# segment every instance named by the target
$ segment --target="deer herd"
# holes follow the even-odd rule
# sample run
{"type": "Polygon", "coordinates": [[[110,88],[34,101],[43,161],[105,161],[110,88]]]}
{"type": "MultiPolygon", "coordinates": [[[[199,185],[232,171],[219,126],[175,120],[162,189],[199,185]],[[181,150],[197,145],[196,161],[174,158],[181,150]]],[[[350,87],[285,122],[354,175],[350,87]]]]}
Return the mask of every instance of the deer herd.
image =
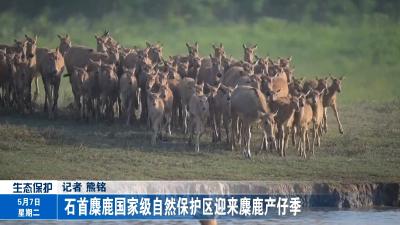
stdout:
{"type": "Polygon", "coordinates": [[[226,134],[226,149],[234,150],[239,143],[245,157],[251,157],[250,148],[251,130],[262,129],[262,138],[258,152],[268,149],[272,152],[277,151],[280,156],[285,156],[291,135],[293,145],[300,156],[306,157],[306,152],[315,153],[315,145],[320,146],[320,138],[327,130],[327,107],[332,108],[339,127],[339,132],[343,135],[343,128],[339,119],[336,100],[336,94],[341,92],[341,83],[344,77],[336,78],[331,75],[307,81],[293,76],[294,67],[288,67],[293,57],[272,59],[268,55],[264,58],[256,56],[257,45],[250,47],[243,43],[244,59],[239,60],[227,56],[222,43],[217,47],[213,43],[214,55],[199,57],[199,44],[190,45],[187,41],[188,54],[169,56],[168,61],[163,58],[163,44],[158,43],[152,44],[146,42],[145,49],[122,47],[106,30],[101,37],[95,36],[97,50],[83,46],[72,46],[69,34],[64,37],[58,35],[61,44],[55,49],[41,48],[37,47],[37,34],[32,38],[26,35],[24,40],[19,41],[14,38],[14,45],[0,44],[0,64],[1,108],[9,108],[16,107],[19,113],[32,112],[32,106],[39,93],[38,79],[41,75],[45,91],[44,111],[52,119],[58,115],[58,104],[60,81],[66,67],[66,73],[62,77],[68,77],[74,98],[75,117],[81,124],[94,120],[112,124],[116,116],[126,118],[126,125],[130,126],[136,119],[136,113],[140,114],[140,121],[153,129],[152,143],[171,138],[171,129],[176,131],[178,127],[187,135],[189,145],[195,144],[195,151],[199,152],[199,142],[207,127],[211,127],[213,143],[222,142],[221,124],[226,134]],[[35,80],[35,91],[32,99],[31,85],[35,80]],[[312,135],[312,144],[308,136],[312,135]]]}

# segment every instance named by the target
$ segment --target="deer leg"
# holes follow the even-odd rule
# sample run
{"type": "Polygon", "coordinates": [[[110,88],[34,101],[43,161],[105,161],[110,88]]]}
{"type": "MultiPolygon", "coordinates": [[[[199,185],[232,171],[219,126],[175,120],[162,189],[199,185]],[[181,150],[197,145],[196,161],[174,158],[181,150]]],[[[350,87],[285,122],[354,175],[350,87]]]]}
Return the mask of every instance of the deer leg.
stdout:
{"type": "Polygon", "coordinates": [[[281,150],[281,142],[282,136],[280,126],[277,130],[277,136],[276,134],[277,138],[277,151],[280,157],[281,155],[282,157],[281,150]]]}
{"type": "Polygon", "coordinates": [[[157,121],[153,121],[153,134],[151,142],[152,145],[155,145],[156,143],[157,138],[158,134],[158,130],[157,121]]]}
{"type": "Polygon", "coordinates": [[[335,102],[332,106],[333,112],[334,110],[334,114],[337,120],[339,128],[339,133],[342,134],[344,133],[342,125],[340,121],[338,112],[336,103],[335,102]]]}
{"type": "Polygon", "coordinates": [[[10,96],[11,98],[10,91],[10,85],[11,84],[7,83],[5,85],[5,93],[6,107],[10,109],[10,96]]]}
{"type": "Polygon", "coordinates": [[[188,118],[188,111],[187,106],[188,105],[184,104],[182,106],[182,113],[183,111],[182,116],[183,126],[184,130],[183,128],[183,133],[186,134],[187,132],[188,126],[187,122],[188,118]]]}
{"type": "Polygon", "coordinates": [[[295,147],[300,154],[300,156],[303,156],[303,152],[302,149],[303,151],[302,146],[303,146],[302,137],[302,133],[303,131],[300,127],[299,132],[299,136],[300,136],[298,141],[297,142],[295,147]]]}
{"type": "MultiPolygon", "coordinates": [[[[215,130],[217,130],[215,121],[216,119],[215,120],[215,116],[212,112],[211,116],[211,120],[212,134],[212,143],[215,143],[217,138],[216,135],[217,131],[215,130]]],[[[207,120],[207,124],[209,124],[209,122],[208,122],[209,120],[207,120]]]]}
{"type": "Polygon", "coordinates": [[[296,146],[296,138],[295,138],[297,133],[297,129],[296,126],[293,125],[292,128],[291,132],[292,138],[292,142],[293,146],[296,146]]]}
{"type": "Polygon", "coordinates": [[[145,123],[147,122],[148,113],[147,98],[146,91],[145,93],[144,89],[140,92],[142,92],[140,96],[141,96],[142,112],[141,110],[140,122],[145,123]]]}
{"type": "Polygon", "coordinates": [[[216,116],[216,120],[217,136],[217,144],[219,141],[220,143],[222,138],[221,135],[221,113],[217,113],[216,116]]]}
{"type": "Polygon", "coordinates": [[[74,97],[75,107],[76,112],[75,116],[75,120],[78,122],[80,118],[81,106],[80,97],[79,95],[75,95],[74,97]]]}
{"type": "Polygon", "coordinates": [[[247,132],[247,144],[246,142],[247,146],[246,145],[247,149],[247,157],[250,158],[251,158],[251,153],[250,149],[251,145],[251,127],[249,126],[247,126],[245,131],[247,132]]]}
{"type": "Polygon", "coordinates": [[[121,99],[120,96],[117,96],[118,108],[119,118],[122,118],[123,116],[121,103],[121,99]]]}
{"type": "Polygon", "coordinates": [[[226,134],[226,138],[227,142],[226,148],[229,149],[230,144],[229,135],[229,121],[230,121],[227,117],[226,119],[224,115],[223,117],[223,123],[226,134]]]}
{"type": "MultiPolygon", "coordinates": [[[[245,156],[243,157],[247,157],[246,144],[246,140],[247,132],[242,131],[241,138],[241,144],[242,154],[245,156]]],[[[244,127],[241,128],[244,129],[244,127]]]]}
{"type": "MultiPolygon", "coordinates": [[[[197,121],[196,124],[196,146],[195,148],[197,149],[195,149],[198,154],[199,152],[199,145],[201,134],[202,133],[201,130],[201,121],[197,121]]],[[[207,121],[206,122],[207,124],[207,121]]]]}
{"type": "Polygon", "coordinates": [[[188,128],[189,134],[189,138],[188,145],[190,146],[192,145],[192,141],[194,132],[193,127],[193,123],[192,119],[193,120],[192,116],[189,116],[188,122],[189,124],[188,128]]]}
{"type": "Polygon", "coordinates": [[[290,127],[286,127],[285,130],[284,146],[284,156],[286,156],[286,153],[288,146],[289,141],[290,127]]]}
{"type": "Polygon", "coordinates": [[[314,156],[315,152],[315,147],[316,141],[318,134],[318,127],[316,123],[314,123],[313,130],[313,134],[312,149],[312,153],[314,156]]]}
{"type": "Polygon", "coordinates": [[[52,109],[55,116],[56,118],[58,115],[58,104],[59,92],[59,88],[61,79],[62,78],[58,77],[53,79],[55,79],[55,84],[53,88],[53,94],[54,98],[53,102],[54,101],[52,109]]]}
{"type": "Polygon", "coordinates": [[[327,127],[327,107],[324,108],[323,121],[323,129],[324,133],[327,133],[328,128],[327,127]]]}
{"type": "Polygon", "coordinates": [[[35,85],[36,91],[35,89],[33,101],[36,102],[39,95],[39,76],[35,76],[37,77],[34,77],[35,85]]]}
{"type": "Polygon", "coordinates": [[[306,158],[306,142],[308,146],[309,143],[307,130],[304,126],[302,129],[302,135],[301,133],[302,137],[301,135],[302,147],[303,157],[306,158]],[[305,139],[307,138],[307,140],[305,139]],[[306,136],[307,134],[307,137],[306,136]]]}
{"type": "Polygon", "coordinates": [[[231,138],[230,143],[231,147],[231,151],[234,151],[236,143],[236,133],[237,123],[236,125],[238,118],[237,116],[232,116],[231,129],[231,138]]]}
{"type": "Polygon", "coordinates": [[[123,101],[122,103],[123,113],[124,114],[125,114],[127,118],[126,126],[130,126],[132,118],[133,115],[134,117],[134,109],[132,99],[131,101],[130,99],[128,104],[129,104],[127,109],[126,110],[126,106],[123,101]]]}
{"type": "Polygon", "coordinates": [[[50,89],[50,83],[44,78],[42,78],[43,80],[45,92],[45,98],[44,109],[44,113],[48,113],[50,118],[50,116],[51,112],[48,109],[48,105],[50,101],[51,103],[51,98],[50,94],[51,96],[50,89]]]}

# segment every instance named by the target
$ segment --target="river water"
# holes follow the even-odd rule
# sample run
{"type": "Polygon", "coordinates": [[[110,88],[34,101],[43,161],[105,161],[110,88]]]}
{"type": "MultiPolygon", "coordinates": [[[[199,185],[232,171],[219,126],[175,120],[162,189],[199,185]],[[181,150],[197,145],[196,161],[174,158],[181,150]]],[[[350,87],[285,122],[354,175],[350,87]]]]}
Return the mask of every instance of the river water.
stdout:
{"type": "MultiPolygon", "coordinates": [[[[302,225],[319,224],[340,225],[344,224],[353,225],[357,224],[364,225],[395,224],[400,224],[400,208],[382,207],[373,207],[375,208],[352,209],[313,208],[304,209],[295,217],[289,212],[284,216],[273,215],[265,220],[218,220],[218,225],[251,225],[266,224],[270,225],[291,224],[302,225]]],[[[119,221],[55,221],[48,220],[24,221],[14,221],[0,221],[0,224],[16,224],[20,225],[27,224],[55,224],[66,225],[79,224],[83,225],[90,224],[118,224],[123,225],[128,224],[143,225],[147,224],[162,225],[199,225],[200,223],[196,220],[180,220],[170,221],[166,220],[152,221],[137,221],[133,220],[119,221]]]]}

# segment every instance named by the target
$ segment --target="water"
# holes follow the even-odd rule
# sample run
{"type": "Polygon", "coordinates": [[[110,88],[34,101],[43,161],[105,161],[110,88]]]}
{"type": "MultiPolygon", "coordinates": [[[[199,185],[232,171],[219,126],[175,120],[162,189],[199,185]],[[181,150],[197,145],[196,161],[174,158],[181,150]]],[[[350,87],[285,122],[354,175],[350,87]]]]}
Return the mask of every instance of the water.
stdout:
{"type": "MultiPolygon", "coordinates": [[[[295,217],[290,213],[285,216],[273,216],[269,219],[263,220],[219,220],[218,225],[259,225],[263,224],[276,225],[285,224],[308,225],[312,224],[341,225],[347,224],[352,225],[359,224],[366,225],[389,224],[400,224],[400,208],[380,207],[373,207],[375,208],[353,209],[343,209],[321,208],[316,208],[302,209],[302,212],[295,217]]],[[[194,220],[166,221],[168,220],[152,221],[133,221],[135,220],[125,221],[51,221],[47,220],[39,221],[0,221],[0,224],[16,224],[20,225],[27,224],[48,224],[67,225],[78,224],[82,225],[91,224],[112,224],[123,225],[127,224],[142,225],[148,224],[161,225],[200,225],[198,221],[194,220]]]]}

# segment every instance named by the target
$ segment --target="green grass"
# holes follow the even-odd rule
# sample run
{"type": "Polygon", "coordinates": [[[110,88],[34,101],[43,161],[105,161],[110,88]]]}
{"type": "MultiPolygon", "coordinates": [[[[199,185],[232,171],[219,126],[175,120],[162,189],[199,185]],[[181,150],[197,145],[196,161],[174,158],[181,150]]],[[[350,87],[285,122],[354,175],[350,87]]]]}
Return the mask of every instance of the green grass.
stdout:
{"type": "Polygon", "coordinates": [[[340,105],[339,110],[345,134],[340,135],[332,111],[328,113],[328,133],[322,137],[321,147],[317,148],[316,155],[305,159],[299,157],[291,145],[285,158],[279,157],[277,153],[263,152],[259,155],[254,155],[261,141],[259,131],[255,131],[252,136],[252,159],[246,159],[237,151],[233,152],[225,150],[225,136],[222,144],[211,144],[211,138],[207,135],[201,140],[200,153],[196,154],[193,147],[188,147],[186,139],[179,130],[173,132],[173,138],[167,142],[158,142],[156,146],[150,146],[151,133],[149,129],[136,124],[129,128],[122,125],[124,121],[117,121],[115,125],[109,127],[93,123],[83,125],[75,124],[65,108],[57,121],[49,121],[41,111],[24,117],[3,112],[0,118],[0,135],[3,139],[0,143],[0,179],[59,179],[138,180],[236,180],[332,182],[339,183],[372,182],[397,182],[400,178],[400,139],[400,102],[396,101],[388,104],[375,104],[371,103],[340,105]]]}
{"type": "MultiPolygon", "coordinates": [[[[232,54],[235,58],[243,58],[243,43],[250,45],[258,44],[257,55],[264,56],[268,53],[275,60],[277,55],[284,57],[293,56],[292,66],[296,65],[295,76],[314,80],[316,75],[326,77],[330,73],[334,76],[346,76],[346,80],[342,83],[344,92],[339,99],[339,103],[372,102],[390,102],[400,95],[398,74],[400,74],[400,65],[397,60],[400,53],[400,24],[388,21],[379,17],[365,17],[364,21],[356,26],[350,25],[344,21],[335,26],[317,24],[293,23],[275,19],[264,18],[253,24],[225,24],[215,23],[207,25],[196,24],[190,25],[183,25],[179,23],[165,23],[149,19],[145,24],[136,23],[125,18],[114,18],[109,14],[95,21],[89,21],[85,18],[73,17],[61,24],[53,24],[44,13],[41,17],[27,20],[4,12],[0,17],[0,21],[4,25],[0,29],[0,43],[12,43],[14,38],[23,39],[26,32],[29,36],[38,33],[38,47],[49,47],[54,48],[60,44],[56,34],[64,35],[69,33],[73,45],[84,45],[95,48],[96,44],[94,34],[101,35],[104,30],[110,30],[111,36],[126,47],[138,46],[145,47],[145,40],[154,43],[159,41],[164,44],[163,54],[166,59],[168,55],[181,54],[187,54],[186,42],[193,44],[198,41],[201,55],[209,55],[213,50],[210,43],[218,44],[223,42],[228,56],[232,54]]],[[[70,91],[68,80],[63,78],[61,91],[70,91]]]]}
{"type": "MultiPolygon", "coordinates": [[[[253,24],[220,24],[183,26],[178,23],[166,24],[156,21],[140,24],[121,18],[111,18],[108,14],[96,21],[88,21],[84,18],[71,18],[62,24],[52,24],[45,15],[34,19],[22,19],[8,13],[0,14],[0,43],[12,43],[13,38],[23,39],[25,33],[29,35],[38,34],[38,46],[55,48],[59,43],[57,35],[69,34],[73,45],[84,45],[95,48],[94,32],[100,35],[105,29],[110,30],[111,36],[126,47],[145,46],[145,40],[155,44],[159,39],[164,45],[164,57],[175,54],[187,53],[185,42],[193,44],[198,40],[201,54],[207,55],[213,51],[211,44],[224,43],[227,55],[243,58],[242,44],[253,45],[258,43],[257,55],[264,56],[268,53],[275,59],[277,55],[284,57],[294,56],[291,65],[297,66],[293,76],[312,79],[316,76],[345,76],[342,86],[342,93],[338,94],[339,111],[345,134],[340,136],[333,114],[329,109],[328,118],[329,131],[322,139],[322,145],[314,156],[308,159],[302,159],[290,148],[287,158],[280,158],[274,153],[263,153],[257,157],[254,153],[261,141],[258,130],[252,136],[252,160],[245,159],[237,152],[224,151],[224,145],[211,143],[211,139],[206,135],[201,143],[201,154],[194,154],[194,148],[188,148],[186,139],[177,131],[171,141],[150,146],[150,133],[148,128],[135,125],[129,128],[120,125],[123,120],[110,127],[96,124],[79,125],[72,120],[69,109],[64,108],[59,119],[50,122],[41,111],[25,117],[1,111],[0,120],[0,179],[73,179],[148,180],[244,180],[325,181],[342,183],[376,181],[389,181],[398,182],[400,177],[400,128],[400,106],[397,98],[400,94],[398,75],[400,71],[400,65],[397,61],[400,53],[400,25],[377,18],[366,18],[364,22],[355,27],[343,23],[335,27],[316,24],[291,23],[274,19],[263,19],[253,24]]],[[[63,77],[60,92],[61,100],[65,104],[71,101],[71,89],[68,80],[63,77]]],[[[41,102],[44,95],[43,85],[40,81],[41,102]]]]}

